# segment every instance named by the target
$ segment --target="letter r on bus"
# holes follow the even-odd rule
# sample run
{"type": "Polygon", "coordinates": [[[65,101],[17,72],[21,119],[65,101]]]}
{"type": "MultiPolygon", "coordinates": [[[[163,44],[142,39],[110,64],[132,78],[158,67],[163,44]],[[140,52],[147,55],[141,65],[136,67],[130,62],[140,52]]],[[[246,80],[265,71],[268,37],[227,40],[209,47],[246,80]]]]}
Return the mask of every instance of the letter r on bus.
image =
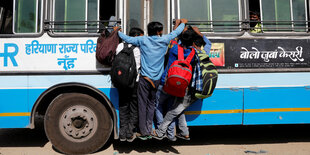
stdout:
{"type": "Polygon", "coordinates": [[[4,44],[4,53],[0,53],[0,57],[3,57],[4,61],[4,67],[7,67],[8,65],[8,59],[9,57],[14,67],[18,66],[17,61],[16,63],[15,57],[18,53],[18,46],[15,44],[11,43],[8,43],[4,44]]]}

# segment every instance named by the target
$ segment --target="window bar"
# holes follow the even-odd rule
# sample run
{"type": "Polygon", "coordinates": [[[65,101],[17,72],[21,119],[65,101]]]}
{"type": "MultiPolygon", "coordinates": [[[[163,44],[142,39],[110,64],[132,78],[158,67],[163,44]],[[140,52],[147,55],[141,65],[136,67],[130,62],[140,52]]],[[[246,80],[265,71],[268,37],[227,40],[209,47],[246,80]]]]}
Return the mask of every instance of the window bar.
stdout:
{"type": "Polygon", "coordinates": [[[290,0],[290,6],[291,20],[292,29],[294,32],[294,21],[293,23],[294,19],[293,6],[293,4],[292,0],[290,0]]]}

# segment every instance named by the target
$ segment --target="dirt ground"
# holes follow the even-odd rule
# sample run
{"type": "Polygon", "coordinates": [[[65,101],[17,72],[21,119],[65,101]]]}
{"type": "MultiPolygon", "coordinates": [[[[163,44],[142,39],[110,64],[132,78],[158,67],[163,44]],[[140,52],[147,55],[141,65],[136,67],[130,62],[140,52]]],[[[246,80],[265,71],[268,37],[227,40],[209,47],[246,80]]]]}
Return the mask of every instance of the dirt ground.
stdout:
{"type": "MultiPolygon", "coordinates": [[[[167,154],[202,155],[252,155],[256,154],[267,155],[310,155],[310,125],[279,125],[275,126],[228,126],[206,127],[190,127],[191,141],[178,140],[175,142],[170,142],[166,139],[159,141],[154,139],[146,141],[136,140],[132,143],[124,142],[120,142],[116,140],[108,142],[109,144],[93,155],[97,155],[140,154],[167,154]]],[[[56,151],[48,140],[42,130],[18,129],[0,129],[0,155],[35,155],[39,154],[52,155],[57,155],[62,154],[56,151]]]]}

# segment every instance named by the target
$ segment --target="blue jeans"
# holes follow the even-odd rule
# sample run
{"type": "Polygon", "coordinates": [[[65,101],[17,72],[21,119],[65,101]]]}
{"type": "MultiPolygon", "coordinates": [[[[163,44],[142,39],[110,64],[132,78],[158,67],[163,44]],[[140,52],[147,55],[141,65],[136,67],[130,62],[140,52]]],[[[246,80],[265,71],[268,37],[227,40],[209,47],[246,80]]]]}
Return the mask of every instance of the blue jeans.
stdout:
{"type": "Polygon", "coordinates": [[[163,122],[156,130],[156,134],[160,137],[164,136],[166,132],[168,127],[175,118],[179,119],[178,120],[178,125],[181,132],[179,133],[184,136],[188,136],[189,135],[189,131],[187,126],[186,119],[184,114],[184,110],[188,107],[195,101],[196,101],[190,94],[186,94],[183,98],[176,98],[171,110],[167,112],[167,113],[164,118],[163,122]]]}
{"type": "MultiPolygon", "coordinates": [[[[161,123],[162,124],[164,118],[163,118],[167,111],[171,110],[173,104],[176,97],[170,95],[166,93],[161,89],[163,89],[163,85],[159,85],[158,89],[156,93],[156,104],[155,115],[156,119],[154,125],[157,130],[161,123]]],[[[167,130],[167,134],[168,138],[172,139],[175,137],[174,130],[175,125],[175,121],[174,121],[168,126],[167,130]]]]}

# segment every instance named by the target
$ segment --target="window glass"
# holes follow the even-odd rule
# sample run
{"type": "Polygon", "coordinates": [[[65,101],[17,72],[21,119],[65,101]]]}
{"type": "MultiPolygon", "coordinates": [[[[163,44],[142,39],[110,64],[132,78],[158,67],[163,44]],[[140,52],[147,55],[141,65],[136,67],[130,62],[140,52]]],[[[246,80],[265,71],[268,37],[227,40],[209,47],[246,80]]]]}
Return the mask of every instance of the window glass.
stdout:
{"type": "Polygon", "coordinates": [[[162,23],[164,27],[164,33],[167,33],[167,27],[168,29],[167,24],[167,1],[165,0],[155,0],[151,1],[151,14],[150,18],[151,17],[150,21],[157,21],[162,23]]]}
{"type": "MultiPolygon", "coordinates": [[[[98,19],[98,4],[97,0],[88,0],[88,10],[87,17],[88,21],[97,21],[98,19]]],[[[88,31],[91,32],[97,32],[96,28],[98,28],[98,23],[96,22],[88,22],[88,31]]]]}
{"type": "Polygon", "coordinates": [[[290,21],[291,19],[290,4],[290,0],[261,0],[262,4],[262,20],[267,22],[263,22],[263,30],[266,31],[286,31],[291,30],[292,26],[291,22],[284,22],[286,21],[290,21]]]}
{"type": "Polygon", "coordinates": [[[40,26],[40,18],[41,13],[40,9],[42,7],[38,5],[42,3],[39,3],[40,0],[15,0],[14,27],[14,32],[17,33],[34,33],[39,32],[40,26]]]}
{"type": "Polygon", "coordinates": [[[192,1],[186,0],[179,0],[180,14],[180,18],[186,18],[190,21],[194,21],[201,30],[205,32],[209,31],[220,32],[233,32],[240,31],[239,16],[239,0],[190,0],[192,1]],[[215,21],[213,22],[206,22],[208,21],[215,21]],[[224,22],[217,22],[219,21],[226,21],[224,22]]]}
{"type": "MultiPolygon", "coordinates": [[[[180,16],[181,18],[185,18],[191,21],[209,21],[211,20],[210,9],[210,0],[190,0],[192,1],[186,0],[180,0],[180,16]],[[196,9],[193,9],[194,8],[196,9]]],[[[201,22],[197,22],[198,25],[197,26],[203,31],[209,31],[211,30],[207,28],[210,28],[211,23],[201,22]]]]}
{"type": "Polygon", "coordinates": [[[0,34],[12,34],[13,32],[13,25],[12,27],[13,19],[13,0],[0,0],[1,1],[0,6],[0,34]]]}
{"type": "Polygon", "coordinates": [[[306,25],[305,4],[305,0],[294,0],[292,1],[293,9],[293,17],[295,22],[294,23],[294,31],[306,31],[306,26],[308,25],[306,25]]]}
{"type": "Polygon", "coordinates": [[[67,32],[73,32],[82,31],[85,29],[85,25],[84,22],[69,22],[72,21],[86,21],[85,14],[86,16],[86,1],[84,0],[55,0],[55,16],[54,20],[57,22],[61,22],[64,21],[67,23],[61,23],[57,24],[56,22],[55,27],[57,29],[64,30],[67,32]]]}
{"type": "Polygon", "coordinates": [[[130,28],[135,27],[137,27],[143,29],[144,26],[143,21],[143,15],[144,15],[143,11],[144,5],[143,0],[127,0],[127,26],[127,32],[129,32],[130,28]]]}
{"type": "Polygon", "coordinates": [[[240,31],[238,30],[239,26],[239,5],[238,0],[212,0],[212,20],[215,21],[228,21],[226,22],[217,22],[213,24],[214,28],[214,31],[240,31]],[[230,22],[232,21],[237,21],[235,22],[230,22]]]}

